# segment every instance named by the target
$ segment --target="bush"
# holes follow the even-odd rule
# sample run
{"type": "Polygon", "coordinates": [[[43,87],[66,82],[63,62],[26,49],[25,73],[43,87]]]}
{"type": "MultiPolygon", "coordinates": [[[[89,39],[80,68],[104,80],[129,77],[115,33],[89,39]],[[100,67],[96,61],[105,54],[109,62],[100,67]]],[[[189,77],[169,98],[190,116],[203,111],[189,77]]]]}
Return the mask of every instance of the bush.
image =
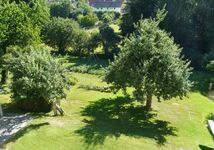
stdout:
{"type": "Polygon", "coordinates": [[[53,102],[57,102],[61,99],[67,97],[64,90],[69,88],[70,82],[67,76],[67,72],[65,68],[44,49],[37,50],[36,48],[29,48],[31,49],[24,52],[17,52],[12,58],[8,59],[9,70],[13,73],[11,89],[13,99],[20,108],[27,111],[36,112],[48,112],[51,110],[53,102]]]}

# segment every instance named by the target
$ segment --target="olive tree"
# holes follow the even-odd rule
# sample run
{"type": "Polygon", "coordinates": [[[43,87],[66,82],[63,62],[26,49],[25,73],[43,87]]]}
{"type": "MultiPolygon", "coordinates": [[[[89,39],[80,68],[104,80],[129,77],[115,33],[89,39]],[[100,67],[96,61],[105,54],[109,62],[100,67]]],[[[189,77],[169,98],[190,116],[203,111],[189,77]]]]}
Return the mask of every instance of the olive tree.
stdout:
{"type": "Polygon", "coordinates": [[[167,33],[159,28],[159,24],[164,18],[166,14],[164,10],[157,12],[156,18],[152,19],[153,18],[141,20],[135,25],[136,31],[129,37],[125,39],[124,43],[125,43],[119,54],[115,59],[106,72],[105,79],[107,83],[111,83],[116,91],[121,89],[125,92],[128,87],[132,87],[135,89],[133,93],[136,99],[141,101],[146,100],[146,108],[150,109],[152,105],[152,99],[154,95],[160,100],[168,100],[174,97],[180,97],[187,96],[191,86],[191,82],[189,81],[189,77],[191,73],[191,69],[188,67],[190,62],[183,60],[180,54],[182,49],[176,44],[175,45],[173,38],[167,33]]]}

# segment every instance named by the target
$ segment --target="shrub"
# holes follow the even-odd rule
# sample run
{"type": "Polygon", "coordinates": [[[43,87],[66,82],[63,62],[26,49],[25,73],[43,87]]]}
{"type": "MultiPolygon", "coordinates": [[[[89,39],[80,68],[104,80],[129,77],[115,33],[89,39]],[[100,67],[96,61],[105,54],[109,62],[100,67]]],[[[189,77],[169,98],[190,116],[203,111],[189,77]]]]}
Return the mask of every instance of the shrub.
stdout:
{"type": "Polygon", "coordinates": [[[55,59],[50,55],[51,54],[44,49],[31,48],[24,52],[18,52],[12,57],[8,60],[9,70],[13,73],[11,89],[12,93],[12,98],[20,108],[27,111],[38,112],[46,112],[50,111],[52,106],[53,102],[57,102],[61,99],[67,97],[64,90],[69,88],[70,82],[67,76],[67,72],[65,68],[55,59]]]}

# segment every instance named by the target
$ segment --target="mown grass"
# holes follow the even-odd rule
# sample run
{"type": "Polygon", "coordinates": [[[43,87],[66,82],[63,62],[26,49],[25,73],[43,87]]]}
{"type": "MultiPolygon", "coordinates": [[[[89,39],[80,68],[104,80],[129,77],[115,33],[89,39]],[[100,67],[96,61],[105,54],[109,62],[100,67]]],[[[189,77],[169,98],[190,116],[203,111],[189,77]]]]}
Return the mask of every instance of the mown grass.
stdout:
{"type": "MultiPolygon", "coordinates": [[[[68,93],[68,98],[62,102],[62,107],[66,110],[66,115],[62,117],[53,117],[52,113],[46,114],[35,115],[35,119],[28,127],[21,131],[6,144],[4,148],[11,150],[80,150],[88,149],[95,150],[151,150],[149,149],[158,150],[207,150],[214,148],[214,141],[206,126],[207,117],[214,112],[214,103],[205,97],[203,93],[205,93],[207,88],[207,83],[203,82],[204,79],[209,80],[213,76],[202,73],[197,73],[192,76],[192,80],[200,82],[200,86],[195,86],[189,97],[182,100],[177,99],[173,99],[169,101],[164,101],[160,103],[154,100],[153,107],[153,111],[146,113],[141,105],[135,101],[130,97],[124,97],[121,93],[115,94],[102,92],[80,88],[80,85],[105,87],[109,85],[102,81],[102,76],[93,74],[84,73],[71,73],[77,80],[76,84],[68,93]]],[[[91,62],[84,58],[80,59],[74,58],[66,65],[84,65],[97,64],[107,63],[102,60],[91,62]]],[[[9,95],[0,95],[0,104],[10,103],[9,95]]]]}

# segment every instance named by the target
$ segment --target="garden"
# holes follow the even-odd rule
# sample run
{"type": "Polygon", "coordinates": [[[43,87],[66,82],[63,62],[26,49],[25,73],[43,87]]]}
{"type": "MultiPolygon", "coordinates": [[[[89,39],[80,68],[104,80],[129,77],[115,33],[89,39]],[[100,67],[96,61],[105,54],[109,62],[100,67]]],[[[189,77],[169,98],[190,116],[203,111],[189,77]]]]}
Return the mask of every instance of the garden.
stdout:
{"type": "Polygon", "coordinates": [[[119,150],[130,149],[139,150],[143,149],[166,150],[176,149],[181,150],[214,150],[214,138],[208,127],[208,120],[214,120],[214,104],[212,97],[214,78],[214,59],[211,33],[214,33],[210,28],[213,22],[210,18],[214,17],[214,12],[211,11],[209,6],[214,6],[214,2],[209,2],[205,9],[202,1],[198,0],[197,5],[188,3],[182,4],[175,1],[154,2],[137,0],[127,4],[129,8],[126,14],[108,11],[104,12],[94,12],[85,0],[79,0],[75,6],[68,0],[57,3],[46,3],[42,1],[27,0],[9,1],[1,0],[0,5],[0,64],[1,72],[0,99],[3,115],[0,119],[0,149],[11,150],[83,150],[87,149],[96,150],[119,150]],[[183,13],[188,14],[187,18],[179,18],[171,8],[175,5],[184,9],[183,13]],[[206,10],[210,12],[210,16],[205,16],[206,24],[200,25],[200,14],[206,10]],[[199,27],[206,27],[207,31],[203,30],[203,37],[201,28],[185,30],[192,22],[199,27]],[[187,22],[180,22],[178,29],[174,28],[174,23],[180,19],[187,22]],[[145,8],[141,11],[134,11],[139,7],[145,8]],[[197,39],[191,34],[198,35],[197,39]],[[172,21],[172,16],[176,18],[172,21]]]}

